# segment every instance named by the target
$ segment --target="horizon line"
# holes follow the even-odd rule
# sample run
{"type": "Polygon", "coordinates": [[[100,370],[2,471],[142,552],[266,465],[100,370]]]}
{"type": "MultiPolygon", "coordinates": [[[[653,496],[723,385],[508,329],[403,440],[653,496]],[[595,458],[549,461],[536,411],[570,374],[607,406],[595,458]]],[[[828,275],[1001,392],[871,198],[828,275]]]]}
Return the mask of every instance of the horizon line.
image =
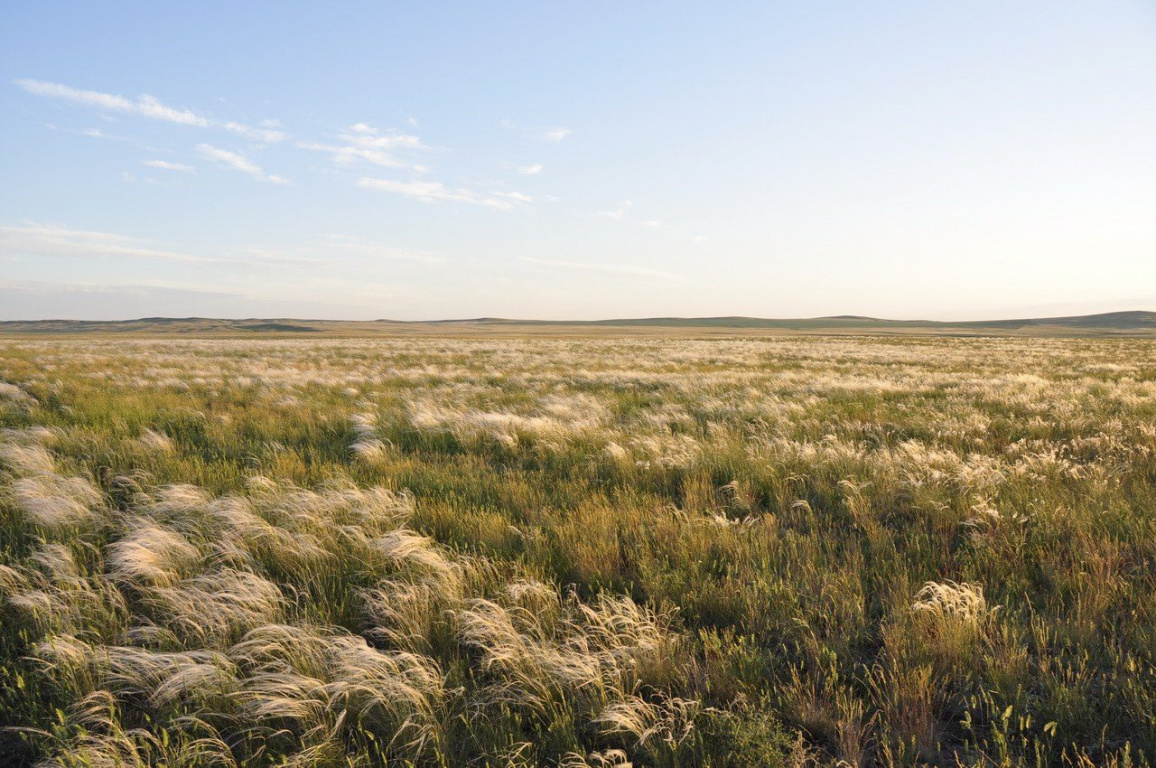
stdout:
{"type": "Polygon", "coordinates": [[[738,321],[776,323],[826,322],[961,325],[978,325],[998,323],[1061,321],[1132,317],[1150,319],[1156,325],[1156,310],[1133,309],[1081,314],[1017,317],[1002,317],[974,320],[897,319],[853,314],[843,314],[800,317],[769,317],[750,315],[719,315],[697,316],[664,315],[586,319],[549,319],[484,316],[464,318],[438,318],[418,320],[405,320],[386,318],[360,320],[317,317],[261,316],[234,317],[193,315],[187,316],[163,316],[159,315],[110,320],[56,317],[32,319],[2,319],[1,324],[60,323],[115,324],[207,321],[226,322],[266,322],[275,321],[333,323],[387,323],[412,325],[431,324],[459,324],[482,323],[575,325],[630,323],[658,323],[666,321],[680,323],[738,321]]]}

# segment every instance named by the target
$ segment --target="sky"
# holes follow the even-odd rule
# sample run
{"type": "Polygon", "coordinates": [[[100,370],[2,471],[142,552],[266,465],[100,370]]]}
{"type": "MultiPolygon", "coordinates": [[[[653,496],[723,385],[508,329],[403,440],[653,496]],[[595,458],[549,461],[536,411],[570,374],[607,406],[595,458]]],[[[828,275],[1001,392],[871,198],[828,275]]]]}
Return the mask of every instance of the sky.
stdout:
{"type": "Polygon", "coordinates": [[[126,319],[145,316],[276,317],[413,320],[482,317],[574,319],[657,316],[807,317],[848,313],[902,319],[990,319],[1156,308],[1156,2],[824,2],[294,2],[100,3],[9,0],[0,5],[0,319],[126,319]]]}

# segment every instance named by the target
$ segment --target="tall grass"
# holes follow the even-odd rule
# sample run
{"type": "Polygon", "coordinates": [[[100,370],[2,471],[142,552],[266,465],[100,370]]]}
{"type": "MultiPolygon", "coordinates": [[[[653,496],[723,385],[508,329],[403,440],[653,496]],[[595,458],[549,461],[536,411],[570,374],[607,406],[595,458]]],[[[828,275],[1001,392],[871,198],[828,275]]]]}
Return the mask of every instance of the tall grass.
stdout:
{"type": "Polygon", "coordinates": [[[1156,344],[1133,339],[406,339],[386,340],[233,341],[51,340],[5,342],[0,358],[0,762],[50,765],[426,765],[430,766],[1151,765],[1156,748],[1156,344]]]}

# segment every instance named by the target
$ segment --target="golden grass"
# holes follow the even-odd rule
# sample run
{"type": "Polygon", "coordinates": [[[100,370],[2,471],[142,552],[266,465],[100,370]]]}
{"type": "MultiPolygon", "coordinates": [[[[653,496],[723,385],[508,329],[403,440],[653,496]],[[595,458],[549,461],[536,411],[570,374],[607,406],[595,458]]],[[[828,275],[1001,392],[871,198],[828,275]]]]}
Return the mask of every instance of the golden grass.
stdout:
{"type": "Polygon", "coordinates": [[[1156,343],[1134,339],[688,337],[664,335],[259,339],[19,339],[0,346],[0,716],[0,752],[47,765],[231,765],[614,766],[1151,764],[1156,736],[1156,343]]]}

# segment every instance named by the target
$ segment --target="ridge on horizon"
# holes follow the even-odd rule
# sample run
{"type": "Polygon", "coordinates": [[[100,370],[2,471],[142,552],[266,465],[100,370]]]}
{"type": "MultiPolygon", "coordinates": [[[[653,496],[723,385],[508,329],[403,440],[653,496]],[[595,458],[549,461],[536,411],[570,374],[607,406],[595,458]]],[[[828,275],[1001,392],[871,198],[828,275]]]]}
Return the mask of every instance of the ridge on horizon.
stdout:
{"type": "Polygon", "coordinates": [[[597,320],[542,320],[492,317],[406,321],[383,319],[365,321],[286,318],[145,317],[129,320],[81,320],[57,319],[0,321],[0,332],[19,333],[166,332],[191,334],[223,332],[274,333],[371,332],[390,327],[408,328],[433,327],[541,327],[731,329],[802,331],[908,330],[937,331],[1013,331],[1029,329],[1114,333],[1156,333],[1156,311],[1130,310],[1094,314],[967,321],[897,320],[859,315],[833,315],[808,318],[767,318],[744,316],[614,318],[597,320]]]}

